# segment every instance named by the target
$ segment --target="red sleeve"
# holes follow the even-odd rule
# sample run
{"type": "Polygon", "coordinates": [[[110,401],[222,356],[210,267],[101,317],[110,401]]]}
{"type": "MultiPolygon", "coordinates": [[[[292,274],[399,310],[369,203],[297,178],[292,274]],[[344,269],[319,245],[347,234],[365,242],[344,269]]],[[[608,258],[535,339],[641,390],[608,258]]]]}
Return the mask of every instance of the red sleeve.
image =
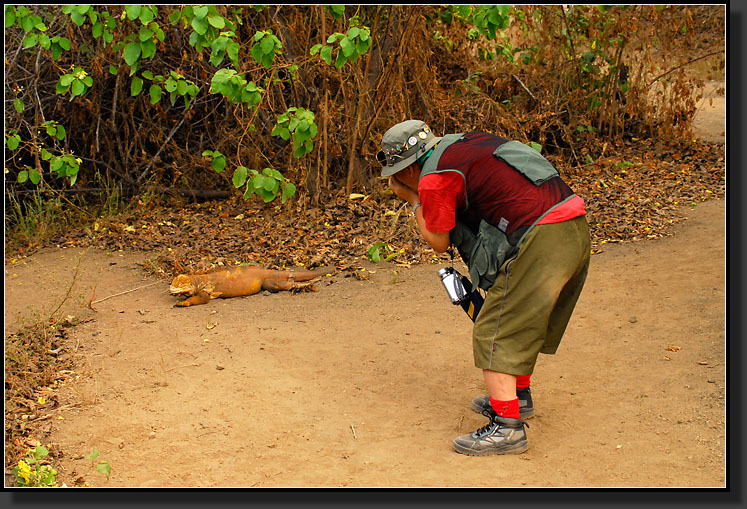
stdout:
{"type": "Polygon", "coordinates": [[[463,207],[465,198],[464,180],[460,173],[451,172],[435,173],[427,175],[418,182],[418,192],[426,227],[430,231],[434,233],[446,233],[455,227],[456,209],[463,207]]]}

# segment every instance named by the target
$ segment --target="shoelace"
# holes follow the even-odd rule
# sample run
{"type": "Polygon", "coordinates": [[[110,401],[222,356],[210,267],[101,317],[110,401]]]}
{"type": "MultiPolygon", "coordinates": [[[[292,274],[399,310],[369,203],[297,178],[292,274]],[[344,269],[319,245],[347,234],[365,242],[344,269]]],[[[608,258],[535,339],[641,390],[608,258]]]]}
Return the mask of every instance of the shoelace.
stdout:
{"type": "MultiPolygon", "coordinates": [[[[489,423],[475,431],[474,434],[476,436],[481,436],[486,433],[495,429],[495,427],[505,427],[504,423],[496,422],[494,418],[498,415],[493,411],[485,409],[480,413],[489,419],[489,423]]],[[[530,427],[526,422],[522,420],[521,422],[522,426],[530,427]]]]}

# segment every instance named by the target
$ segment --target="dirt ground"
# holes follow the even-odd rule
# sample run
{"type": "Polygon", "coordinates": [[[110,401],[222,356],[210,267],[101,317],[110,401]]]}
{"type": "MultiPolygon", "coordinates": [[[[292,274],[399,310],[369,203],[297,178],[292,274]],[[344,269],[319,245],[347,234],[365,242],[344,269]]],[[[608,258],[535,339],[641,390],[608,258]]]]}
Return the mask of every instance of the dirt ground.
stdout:
{"type": "MultiPolygon", "coordinates": [[[[107,487],[422,487],[725,487],[725,304],[725,202],[714,199],[682,210],[688,219],[676,226],[674,236],[637,243],[608,244],[593,257],[588,280],[557,356],[540,356],[532,383],[536,415],[528,421],[529,451],[519,456],[468,457],[455,453],[452,438],[483,425],[485,419],[470,410],[470,399],[485,392],[480,371],[473,366],[469,318],[449,303],[436,275],[437,265],[402,266],[362,262],[369,280],[336,275],[324,280],[313,293],[282,293],[221,300],[191,308],[177,309],[164,281],[146,277],[139,266],[150,254],[77,248],[45,250],[13,264],[5,263],[5,302],[6,334],[37,313],[50,312],[73,284],[62,312],[84,321],[70,331],[69,346],[80,367],[57,392],[60,405],[40,426],[40,440],[57,451],[58,483],[107,487]],[[111,463],[110,479],[95,471],[99,460],[111,463]],[[101,453],[96,461],[83,459],[95,446],[101,453]],[[96,313],[86,307],[95,287],[96,313]]],[[[724,140],[723,96],[714,95],[714,106],[704,102],[695,124],[713,141],[724,140]]]]}

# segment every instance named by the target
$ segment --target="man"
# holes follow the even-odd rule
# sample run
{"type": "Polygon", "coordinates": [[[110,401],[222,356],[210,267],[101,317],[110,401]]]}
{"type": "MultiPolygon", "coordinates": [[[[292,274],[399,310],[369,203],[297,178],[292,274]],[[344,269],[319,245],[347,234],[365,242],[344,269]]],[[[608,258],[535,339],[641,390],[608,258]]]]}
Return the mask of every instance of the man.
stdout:
{"type": "Polygon", "coordinates": [[[514,454],[526,451],[528,446],[524,420],[534,414],[530,388],[530,379],[539,353],[555,354],[586,279],[590,255],[590,240],[583,200],[572,192],[551,163],[527,145],[478,131],[436,137],[422,120],[407,120],[389,129],[382,138],[382,151],[377,154],[390,187],[397,196],[409,202],[423,238],[436,252],[445,252],[454,244],[467,265],[473,285],[487,291],[485,301],[474,323],[473,344],[475,366],[481,369],[489,394],[475,398],[471,407],[489,418],[488,424],[472,433],[454,439],[455,451],[469,455],[514,454]]]}

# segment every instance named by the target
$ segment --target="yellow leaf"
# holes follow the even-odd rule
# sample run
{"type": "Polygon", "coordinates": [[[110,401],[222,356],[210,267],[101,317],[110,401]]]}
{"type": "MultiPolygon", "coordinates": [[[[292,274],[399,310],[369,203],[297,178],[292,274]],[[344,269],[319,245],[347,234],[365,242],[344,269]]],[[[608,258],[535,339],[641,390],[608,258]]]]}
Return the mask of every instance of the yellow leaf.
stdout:
{"type": "Polygon", "coordinates": [[[218,323],[210,322],[206,324],[206,328],[209,330],[210,330],[216,327],[218,323]]]}
{"type": "Polygon", "coordinates": [[[124,231],[133,232],[137,230],[132,226],[127,226],[124,229],[126,230],[124,231]]]}
{"type": "Polygon", "coordinates": [[[44,397],[39,397],[38,399],[38,403],[43,405],[44,403],[45,405],[46,401],[44,397]]]}
{"type": "Polygon", "coordinates": [[[349,197],[350,200],[354,200],[363,198],[364,200],[366,197],[366,195],[358,193],[351,193],[349,197]]]}

